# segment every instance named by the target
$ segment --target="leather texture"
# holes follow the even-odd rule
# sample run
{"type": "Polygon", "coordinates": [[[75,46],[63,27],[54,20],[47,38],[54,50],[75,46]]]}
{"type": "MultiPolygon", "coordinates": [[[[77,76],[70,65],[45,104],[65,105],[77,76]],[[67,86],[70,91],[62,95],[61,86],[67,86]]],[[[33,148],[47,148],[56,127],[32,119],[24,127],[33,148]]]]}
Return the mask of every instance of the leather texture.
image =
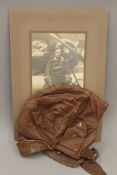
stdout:
{"type": "Polygon", "coordinates": [[[57,85],[36,93],[28,99],[24,105],[17,121],[16,134],[17,145],[21,154],[24,156],[26,156],[36,152],[45,152],[48,156],[61,163],[67,166],[73,167],[77,167],[79,165],[92,175],[104,175],[106,174],[102,169],[95,161],[98,155],[97,151],[94,149],[90,149],[90,147],[95,140],[97,131],[99,124],[100,119],[106,110],[108,106],[107,102],[102,99],[86,88],[82,88],[78,85],[60,84],[62,85],[57,85]]]}

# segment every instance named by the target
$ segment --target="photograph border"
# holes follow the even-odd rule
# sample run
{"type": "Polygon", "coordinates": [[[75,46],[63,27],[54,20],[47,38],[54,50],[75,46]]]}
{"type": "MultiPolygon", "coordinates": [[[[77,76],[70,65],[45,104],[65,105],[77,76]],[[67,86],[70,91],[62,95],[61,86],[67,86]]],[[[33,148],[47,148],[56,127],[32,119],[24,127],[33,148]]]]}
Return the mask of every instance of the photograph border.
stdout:
{"type": "MultiPolygon", "coordinates": [[[[32,95],[32,33],[64,33],[62,32],[56,31],[58,32],[51,31],[47,32],[39,31],[30,31],[29,35],[30,39],[30,66],[31,74],[30,72],[31,81],[30,79],[31,84],[30,82],[31,89],[30,90],[30,95],[32,95]]],[[[63,32],[66,33],[70,33],[68,34],[72,33],[71,34],[75,33],[79,34],[82,33],[80,34],[85,34],[85,42],[84,51],[85,49],[84,58],[84,71],[83,72],[84,76],[83,80],[84,78],[83,83],[83,87],[85,87],[85,78],[86,70],[85,72],[86,60],[87,46],[87,31],[81,31],[75,32],[69,31],[71,32],[65,31],[63,32]]]]}

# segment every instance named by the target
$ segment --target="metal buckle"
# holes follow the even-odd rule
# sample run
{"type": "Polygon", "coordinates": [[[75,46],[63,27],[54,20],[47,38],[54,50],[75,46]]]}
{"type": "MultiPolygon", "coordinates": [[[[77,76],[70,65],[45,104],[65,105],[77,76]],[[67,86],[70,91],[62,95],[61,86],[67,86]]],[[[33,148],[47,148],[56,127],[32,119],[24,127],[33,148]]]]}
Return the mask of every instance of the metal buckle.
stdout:
{"type": "Polygon", "coordinates": [[[94,154],[92,158],[91,157],[91,161],[95,161],[99,156],[99,152],[94,148],[91,149],[91,150],[94,154]]]}

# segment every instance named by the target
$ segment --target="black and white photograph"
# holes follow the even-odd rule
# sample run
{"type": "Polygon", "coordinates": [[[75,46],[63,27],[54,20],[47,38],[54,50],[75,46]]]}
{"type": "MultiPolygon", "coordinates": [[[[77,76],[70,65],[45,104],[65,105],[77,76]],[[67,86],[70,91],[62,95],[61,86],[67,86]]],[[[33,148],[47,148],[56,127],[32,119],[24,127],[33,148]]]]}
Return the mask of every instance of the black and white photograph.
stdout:
{"type": "Polygon", "coordinates": [[[84,65],[85,56],[86,34],[84,33],[32,33],[31,37],[32,45],[32,92],[34,92],[40,89],[46,88],[53,85],[64,83],[74,84],[78,84],[83,87],[84,85],[84,75],[85,63],[84,65]]]}

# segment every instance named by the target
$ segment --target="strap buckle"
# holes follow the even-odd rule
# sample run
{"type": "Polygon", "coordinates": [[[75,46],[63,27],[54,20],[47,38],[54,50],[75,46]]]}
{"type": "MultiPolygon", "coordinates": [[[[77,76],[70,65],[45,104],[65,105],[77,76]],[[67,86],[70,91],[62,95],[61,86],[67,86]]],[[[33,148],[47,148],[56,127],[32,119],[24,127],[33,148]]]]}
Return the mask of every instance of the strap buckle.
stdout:
{"type": "Polygon", "coordinates": [[[96,160],[99,156],[99,152],[94,148],[89,149],[88,147],[87,149],[85,149],[82,153],[81,157],[82,157],[90,162],[92,162],[96,160]]]}
{"type": "Polygon", "coordinates": [[[93,153],[93,155],[90,161],[95,161],[99,156],[99,152],[94,148],[91,149],[91,150],[93,153]]]}

